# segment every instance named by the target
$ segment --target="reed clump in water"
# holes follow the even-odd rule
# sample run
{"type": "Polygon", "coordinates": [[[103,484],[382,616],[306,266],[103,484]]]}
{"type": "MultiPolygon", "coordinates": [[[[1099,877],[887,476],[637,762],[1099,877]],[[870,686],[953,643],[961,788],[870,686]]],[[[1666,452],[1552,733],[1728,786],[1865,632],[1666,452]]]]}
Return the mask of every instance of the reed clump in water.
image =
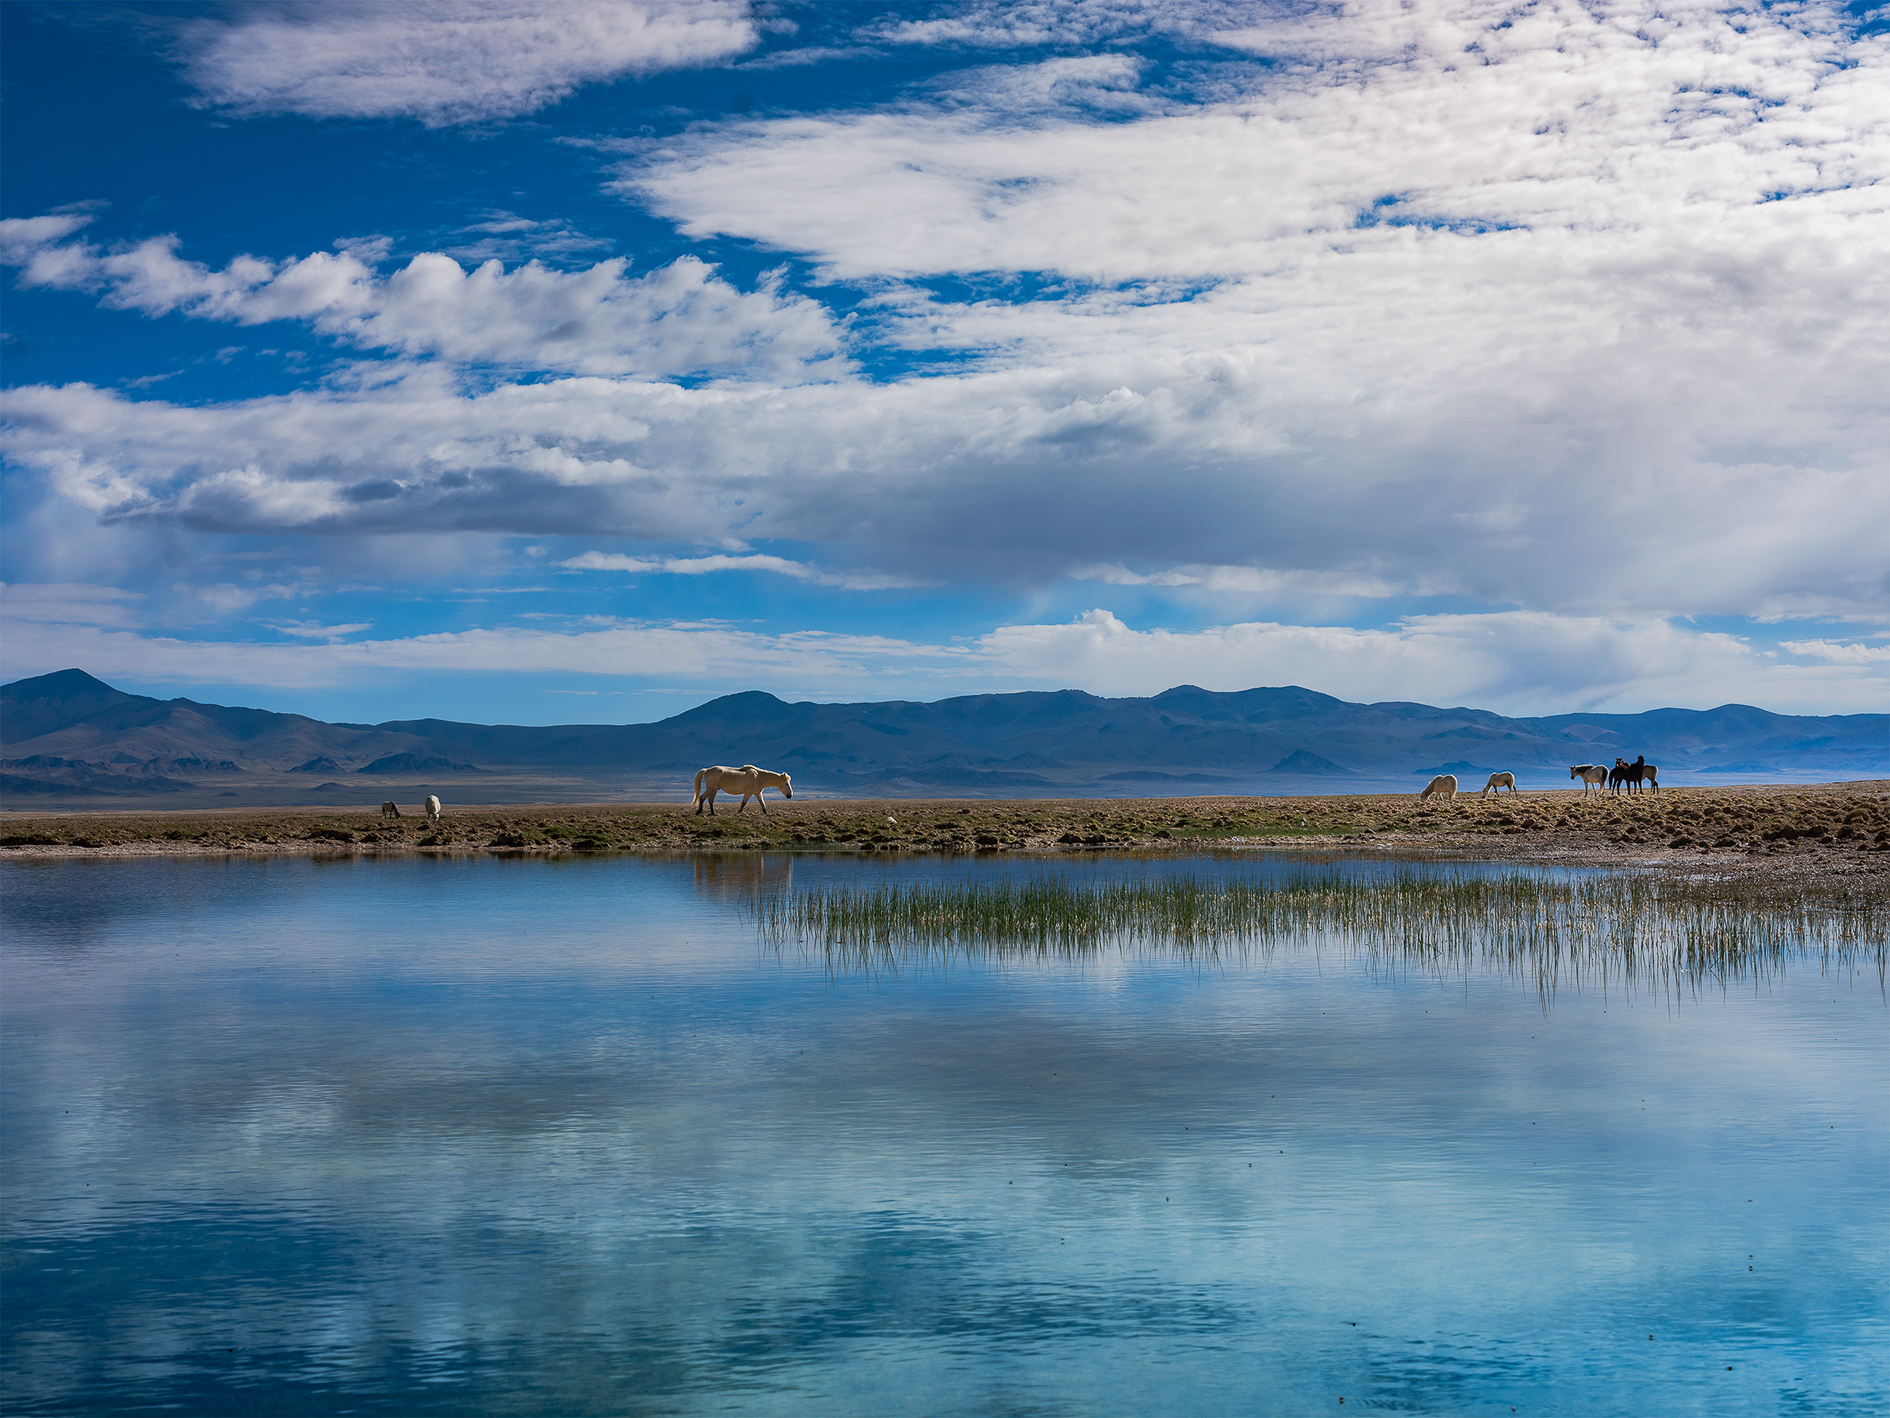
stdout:
{"type": "Polygon", "coordinates": [[[1204,960],[1321,936],[1382,962],[1456,972],[1477,964],[1531,979],[1540,987],[1618,980],[1721,982],[1764,975],[1806,955],[1883,969],[1890,908],[1882,893],[1633,875],[1555,876],[1529,872],[1490,874],[1410,871],[1372,877],[1312,872],[1278,883],[1203,881],[1186,874],[1098,882],[1046,875],[1026,879],[812,887],[766,898],[755,906],[764,939],[824,949],[833,964],[879,969],[948,958],[1083,958],[1108,948],[1204,960]]]}

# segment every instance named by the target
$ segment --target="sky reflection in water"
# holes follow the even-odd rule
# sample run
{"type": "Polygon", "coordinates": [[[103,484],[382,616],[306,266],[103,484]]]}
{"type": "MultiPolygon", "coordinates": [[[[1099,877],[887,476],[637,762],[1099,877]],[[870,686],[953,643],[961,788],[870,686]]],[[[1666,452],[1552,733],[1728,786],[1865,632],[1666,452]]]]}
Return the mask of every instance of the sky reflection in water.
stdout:
{"type": "MultiPolygon", "coordinates": [[[[1730,989],[1655,996],[1562,990],[1551,1010],[1514,978],[1379,970],[1327,942],[1202,964],[1110,951],[1081,962],[958,960],[869,975],[759,941],[745,908],[761,885],[1043,870],[1041,864],[746,857],[724,859],[49,862],[5,865],[5,1403],[10,1412],[181,1404],[194,1411],[1282,1412],[1340,1411],[1581,1413],[1874,1412],[1886,1404],[1890,1036],[1880,975],[1802,966],[1730,989]]],[[[1291,873],[1291,864],[1202,858],[1180,865],[1196,875],[1291,873]]],[[[1075,873],[1159,871],[1171,864],[1086,862],[1075,873]]]]}

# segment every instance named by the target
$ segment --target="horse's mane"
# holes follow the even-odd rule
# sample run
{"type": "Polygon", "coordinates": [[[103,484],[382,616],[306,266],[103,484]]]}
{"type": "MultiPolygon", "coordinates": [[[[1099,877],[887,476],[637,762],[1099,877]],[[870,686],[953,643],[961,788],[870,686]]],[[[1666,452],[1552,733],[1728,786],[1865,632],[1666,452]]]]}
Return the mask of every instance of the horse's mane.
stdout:
{"type": "Polygon", "coordinates": [[[742,771],[754,773],[762,771],[756,765],[750,764],[744,764],[742,771]]]}

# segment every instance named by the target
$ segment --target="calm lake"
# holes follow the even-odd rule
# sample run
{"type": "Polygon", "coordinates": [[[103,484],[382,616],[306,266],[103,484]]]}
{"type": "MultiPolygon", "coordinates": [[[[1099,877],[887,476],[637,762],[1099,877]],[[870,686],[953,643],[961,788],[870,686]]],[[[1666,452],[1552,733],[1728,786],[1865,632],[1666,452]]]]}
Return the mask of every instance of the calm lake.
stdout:
{"type": "Polygon", "coordinates": [[[1132,946],[1074,957],[948,953],[871,964],[758,934],[757,898],[813,885],[1168,872],[1250,881],[1385,867],[1230,857],[1062,862],[760,857],[157,859],[3,863],[4,1411],[1113,1414],[1159,1413],[1882,1414],[1890,1404],[1890,1034],[1880,956],[1836,963],[1810,953],[1743,977],[1560,981],[1552,997],[1512,970],[1416,968],[1324,938],[1203,957],[1132,946]]]}

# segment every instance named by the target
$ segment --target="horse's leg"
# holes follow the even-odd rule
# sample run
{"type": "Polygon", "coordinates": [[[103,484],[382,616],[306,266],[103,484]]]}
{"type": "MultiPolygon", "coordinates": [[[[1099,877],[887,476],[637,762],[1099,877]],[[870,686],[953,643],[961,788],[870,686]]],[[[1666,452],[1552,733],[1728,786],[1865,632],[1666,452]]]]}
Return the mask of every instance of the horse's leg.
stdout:
{"type": "Polygon", "coordinates": [[[768,811],[765,800],[765,788],[757,790],[756,799],[764,814],[767,815],[768,811]]]}

